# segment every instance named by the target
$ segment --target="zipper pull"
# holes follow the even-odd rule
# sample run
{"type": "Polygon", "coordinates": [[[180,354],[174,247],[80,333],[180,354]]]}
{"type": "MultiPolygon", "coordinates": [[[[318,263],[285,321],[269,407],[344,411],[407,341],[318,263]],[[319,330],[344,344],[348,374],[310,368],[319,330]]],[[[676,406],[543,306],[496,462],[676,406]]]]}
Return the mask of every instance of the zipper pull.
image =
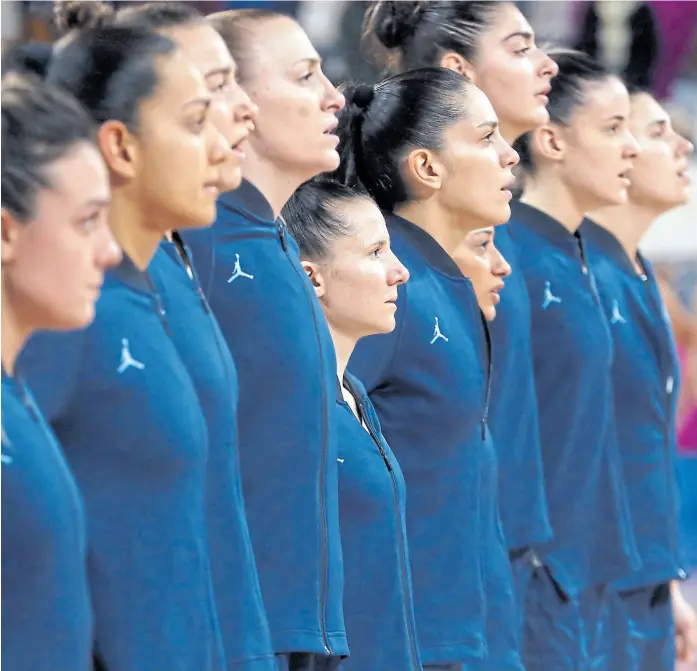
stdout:
{"type": "Polygon", "coordinates": [[[287,246],[285,224],[281,222],[278,227],[280,242],[285,253],[288,248],[287,246]]]}
{"type": "Polygon", "coordinates": [[[197,284],[196,287],[196,292],[201,302],[205,312],[210,315],[211,310],[201,286],[197,284]]]}
{"type": "Polygon", "coordinates": [[[484,416],[481,423],[482,429],[482,440],[485,441],[487,436],[488,426],[488,417],[484,416]]]}

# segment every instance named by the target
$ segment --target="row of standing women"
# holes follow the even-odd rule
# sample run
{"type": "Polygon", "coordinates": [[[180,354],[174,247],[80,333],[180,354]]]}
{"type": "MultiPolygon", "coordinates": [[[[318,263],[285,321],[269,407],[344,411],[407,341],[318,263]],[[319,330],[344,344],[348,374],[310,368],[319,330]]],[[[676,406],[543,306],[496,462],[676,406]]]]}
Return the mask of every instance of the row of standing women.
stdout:
{"type": "Polygon", "coordinates": [[[690,147],[652,96],[628,87],[581,53],[539,50],[531,28],[512,2],[377,2],[366,15],[366,38],[393,74],[380,83],[334,89],[304,31],[292,19],[264,10],[234,10],[204,18],[182,4],[152,3],[112,11],[96,3],[57,3],[63,36],[56,44],[10,57],[2,86],[2,494],[3,660],[9,670],[244,671],[356,669],[362,671],[668,670],[695,647],[697,624],[677,585],[686,574],[679,550],[673,472],[677,364],[653,271],[637,244],[657,215],[686,201],[690,147]],[[512,203],[513,170],[521,158],[523,197],[512,203]]]}

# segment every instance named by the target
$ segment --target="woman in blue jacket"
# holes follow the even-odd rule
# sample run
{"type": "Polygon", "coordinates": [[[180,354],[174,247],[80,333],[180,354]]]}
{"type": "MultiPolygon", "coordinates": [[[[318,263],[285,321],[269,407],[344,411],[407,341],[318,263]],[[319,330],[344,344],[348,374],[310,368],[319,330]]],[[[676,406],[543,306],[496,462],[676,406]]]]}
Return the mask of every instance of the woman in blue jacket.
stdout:
{"type": "Polygon", "coordinates": [[[93,324],[84,333],[41,337],[30,341],[20,363],[26,365],[40,404],[60,439],[84,496],[89,530],[89,575],[95,615],[95,656],[107,670],[177,669],[197,671],[225,668],[213,595],[205,514],[206,470],[208,455],[207,425],[192,378],[173,341],[170,320],[147,268],[167,229],[209,225],[214,218],[220,167],[230,150],[208,119],[210,98],[201,75],[169,38],[136,28],[105,27],[76,31],[54,54],[48,67],[47,80],[75,94],[99,125],[100,146],[113,185],[109,224],[124,251],[123,262],[108,274],[93,324]]]}
{"type": "Polygon", "coordinates": [[[629,128],[639,144],[642,153],[635,159],[626,203],[594,212],[579,229],[587,242],[588,252],[614,343],[612,378],[619,449],[642,566],[614,583],[608,595],[609,620],[605,623],[605,639],[610,647],[607,668],[631,671],[672,671],[676,663],[676,634],[679,661],[686,662],[697,653],[697,617],[680,592],[679,581],[686,577],[686,566],[680,543],[677,484],[675,474],[676,422],[679,388],[679,364],[672,331],[653,268],[637,247],[658,215],[688,202],[690,193],[689,166],[693,146],[672,127],[670,117],[650,93],[631,89],[629,128]]]}
{"type": "Polygon", "coordinates": [[[405,485],[403,473],[382,434],[377,416],[362,384],[345,369],[358,340],[366,336],[394,330],[397,289],[410,275],[392,252],[383,215],[370,197],[329,180],[307,182],[295,193],[281,214],[300,248],[301,259],[326,316],[337,354],[336,417],[338,432],[339,498],[345,582],[344,613],[351,655],[340,668],[368,671],[419,671],[421,667],[415,628],[405,514],[405,485]]]}
{"type": "Polygon", "coordinates": [[[45,84],[9,75],[2,83],[2,574],[2,654],[4,666],[11,671],[26,669],[42,671],[59,668],[87,671],[92,668],[93,622],[87,575],[86,534],[83,501],[58,443],[16,367],[17,358],[29,335],[40,329],[82,329],[92,321],[105,270],[119,262],[120,253],[106,222],[110,194],[108,176],[96,143],[96,125],[74,100],[45,84]]]}
{"type": "MultiPolygon", "coordinates": [[[[407,521],[413,572],[415,612],[421,656],[425,666],[457,669],[486,658],[486,600],[512,593],[512,578],[499,522],[495,455],[488,426],[488,412],[491,356],[488,334],[471,285],[454,262],[453,254],[471,230],[505,222],[510,214],[512,172],[518,157],[499,134],[497,118],[486,96],[461,76],[444,68],[425,68],[394,76],[373,87],[361,86],[346,89],[347,107],[340,117],[342,164],[337,174],[351,186],[364,186],[385,213],[393,249],[412,274],[411,282],[399,287],[395,330],[387,334],[367,337],[358,343],[348,367],[366,386],[388,442],[399,459],[410,493],[407,521]]],[[[515,637],[513,612],[499,622],[515,637]]],[[[510,664],[520,668],[515,645],[510,664]]]]}
{"type": "Polygon", "coordinates": [[[300,263],[297,245],[277,217],[289,197],[305,181],[338,165],[336,115],[344,100],[323,73],[318,55],[301,27],[287,16],[256,9],[224,12],[208,17],[225,41],[237,65],[238,80],[259,110],[256,126],[243,146],[246,156],[242,186],[219,197],[217,218],[211,230],[183,232],[206,296],[234,358],[239,376],[239,450],[248,522],[273,643],[280,667],[295,671],[335,669],[348,651],[342,613],[343,571],[338,513],[336,430],[333,420],[336,368],[334,349],[321,307],[300,263]]]}
{"type": "Polygon", "coordinates": [[[532,324],[533,362],[538,401],[545,480],[554,538],[538,547],[540,563],[533,574],[525,608],[525,659],[528,670],[585,668],[593,658],[606,584],[626,574],[637,558],[619,459],[613,412],[611,373],[614,349],[580,228],[585,212],[626,201],[630,170],[639,149],[627,126],[630,109],[628,91],[622,82],[582,53],[561,50],[550,53],[560,67],[549,94],[550,121],[516,143],[525,172],[523,198],[513,205],[511,232],[529,293],[532,324]]]}

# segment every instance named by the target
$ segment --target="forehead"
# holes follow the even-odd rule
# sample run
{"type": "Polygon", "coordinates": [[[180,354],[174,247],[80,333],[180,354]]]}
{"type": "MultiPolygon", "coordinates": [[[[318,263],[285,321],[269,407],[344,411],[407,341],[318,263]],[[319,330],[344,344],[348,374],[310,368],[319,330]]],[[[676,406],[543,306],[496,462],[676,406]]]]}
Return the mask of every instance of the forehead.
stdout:
{"type": "Polygon", "coordinates": [[[211,70],[234,67],[234,61],[221,36],[212,26],[206,23],[201,22],[189,25],[172,27],[162,31],[162,33],[174,40],[178,46],[197,68],[206,76],[211,70]]]}
{"type": "Polygon", "coordinates": [[[630,120],[637,127],[641,127],[661,121],[669,122],[670,118],[664,108],[650,95],[645,93],[631,95],[631,113],[630,120]]]}
{"type": "Polygon", "coordinates": [[[615,76],[598,82],[594,82],[586,84],[583,91],[583,104],[576,111],[576,116],[586,118],[611,118],[617,116],[628,118],[630,111],[630,102],[627,90],[623,83],[615,76]]]}
{"type": "Polygon", "coordinates": [[[245,45],[249,53],[249,61],[252,65],[252,71],[259,74],[283,73],[300,62],[310,60],[318,60],[319,56],[304,30],[293,20],[287,17],[275,17],[265,21],[251,24],[251,43],[245,45]]]}
{"type": "Polygon", "coordinates": [[[355,237],[363,239],[380,239],[387,236],[387,227],[383,216],[380,210],[374,202],[367,198],[353,198],[347,203],[342,205],[340,209],[339,216],[347,222],[354,231],[355,237]]]}
{"type": "Polygon", "coordinates": [[[492,2],[491,26],[486,35],[490,39],[498,42],[505,39],[511,35],[517,33],[528,33],[533,34],[533,30],[530,24],[517,7],[512,2],[504,2],[497,4],[492,2]]]}
{"type": "Polygon", "coordinates": [[[155,62],[155,69],[159,79],[157,88],[152,96],[143,102],[143,111],[154,110],[172,115],[178,115],[182,107],[195,100],[208,100],[209,96],[203,76],[182,51],[178,50],[171,54],[158,58],[155,62]]]}

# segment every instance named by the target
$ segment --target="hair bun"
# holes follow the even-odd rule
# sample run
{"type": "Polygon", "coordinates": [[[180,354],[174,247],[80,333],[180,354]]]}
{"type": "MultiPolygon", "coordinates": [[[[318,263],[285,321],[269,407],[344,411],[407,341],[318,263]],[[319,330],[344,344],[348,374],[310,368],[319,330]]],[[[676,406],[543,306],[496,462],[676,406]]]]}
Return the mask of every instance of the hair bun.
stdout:
{"type": "Polygon", "coordinates": [[[414,34],[425,8],[425,2],[395,1],[381,0],[374,6],[370,22],[373,26],[374,33],[380,42],[388,49],[393,49],[401,46],[414,34]]]}
{"type": "Polygon", "coordinates": [[[364,110],[368,108],[374,97],[375,91],[374,87],[372,85],[364,84],[359,84],[355,89],[350,101],[360,109],[364,110]]]}
{"type": "Polygon", "coordinates": [[[33,75],[43,79],[47,72],[52,56],[52,45],[47,43],[37,42],[30,42],[22,44],[17,44],[7,50],[2,59],[2,76],[12,73],[19,75],[33,75]]]}
{"type": "Polygon", "coordinates": [[[115,12],[113,8],[109,3],[92,0],[56,0],[53,7],[54,23],[62,35],[74,30],[97,27],[101,26],[114,16],[115,12]]]}

